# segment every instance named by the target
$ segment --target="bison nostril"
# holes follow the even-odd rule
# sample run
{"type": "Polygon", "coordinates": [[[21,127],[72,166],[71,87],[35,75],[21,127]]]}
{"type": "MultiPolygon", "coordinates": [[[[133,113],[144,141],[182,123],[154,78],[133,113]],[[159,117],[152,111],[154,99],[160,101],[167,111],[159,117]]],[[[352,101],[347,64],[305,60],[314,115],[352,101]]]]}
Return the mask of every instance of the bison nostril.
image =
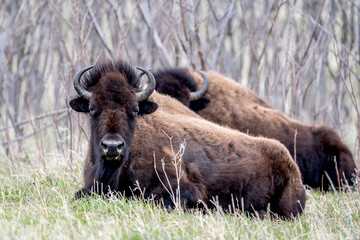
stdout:
{"type": "Polygon", "coordinates": [[[120,141],[108,140],[106,141],[102,141],[101,144],[102,149],[106,156],[107,155],[115,155],[120,154],[125,144],[123,141],[120,141]]]}
{"type": "Polygon", "coordinates": [[[119,142],[119,145],[117,147],[118,150],[121,150],[123,148],[124,144],[124,142],[119,142]]]}
{"type": "Polygon", "coordinates": [[[107,150],[108,149],[108,145],[104,142],[101,142],[101,145],[104,150],[107,150]]]}

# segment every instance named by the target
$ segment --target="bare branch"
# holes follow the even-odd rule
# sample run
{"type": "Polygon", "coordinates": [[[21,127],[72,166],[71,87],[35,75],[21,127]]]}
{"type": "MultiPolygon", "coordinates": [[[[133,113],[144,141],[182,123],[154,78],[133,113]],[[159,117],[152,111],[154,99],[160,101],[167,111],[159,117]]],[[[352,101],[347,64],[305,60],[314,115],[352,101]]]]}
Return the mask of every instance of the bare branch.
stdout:
{"type": "Polygon", "coordinates": [[[96,19],[96,18],[91,8],[91,6],[89,2],[87,2],[87,6],[92,22],[99,37],[104,45],[104,46],[112,58],[113,59],[115,59],[115,56],[111,48],[109,43],[107,41],[105,37],[105,35],[102,30],[96,19]]]}
{"type": "Polygon", "coordinates": [[[266,37],[266,39],[261,52],[260,56],[258,60],[258,66],[260,63],[264,53],[270,36],[272,32],[272,30],[275,24],[280,8],[283,4],[281,1],[278,6],[271,26],[266,37]]]}
{"type": "MultiPolygon", "coordinates": [[[[12,128],[15,126],[16,127],[29,123],[29,122],[39,120],[50,116],[51,117],[55,115],[57,115],[61,113],[66,112],[69,110],[67,109],[60,109],[58,110],[46,113],[36,116],[31,119],[25,120],[14,124],[14,126],[12,128]]],[[[7,129],[5,128],[0,128],[0,132],[1,132],[7,129]]]]}
{"type": "MultiPolygon", "coordinates": [[[[317,29],[318,25],[316,24],[313,31],[312,36],[310,38],[309,43],[308,43],[304,54],[301,60],[300,66],[301,65],[302,65],[304,61],[304,60],[306,57],[309,49],[311,45],[312,41],[315,36],[317,29]]],[[[323,8],[325,4],[326,0],[323,0],[323,1],[318,14],[317,16],[316,23],[319,23],[322,11],[323,11],[323,8]]]]}
{"type": "Polygon", "coordinates": [[[356,57],[352,51],[342,43],[340,41],[336,40],[335,36],[329,31],[324,27],[318,23],[309,15],[309,17],[311,21],[314,25],[316,25],[325,33],[336,41],[336,43],[340,45],[356,62],[356,63],[360,65],[360,60],[356,58],[356,57]]]}
{"type": "Polygon", "coordinates": [[[146,1],[139,5],[140,11],[144,21],[152,33],[152,36],[158,49],[159,49],[162,54],[164,58],[164,68],[168,68],[173,66],[173,62],[166,48],[163,44],[158,34],[156,29],[153,24],[153,21],[151,16],[149,7],[147,1],[146,1]]]}
{"type": "MultiPolygon", "coordinates": [[[[38,129],[34,129],[34,131],[30,133],[20,136],[19,136],[15,138],[10,140],[10,139],[5,142],[2,143],[3,145],[4,146],[15,142],[22,141],[27,138],[34,136],[34,135],[39,133],[45,130],[53,125],[53,121],[51,121],[46,124],[38,129]]],[[[59,121],[65,118],[68,114],[67,112],[62,114],[56,118],[54,119],[57,121],[59,121]]]]}
{"type": "Polygon", "coordinates": [[[246,22],[245,15],[244,6],[243,8],[242,0],[240,2],[240,4],[242,12],[242,16],[246,32],[251,48],[252,53],[254,58],[257,59],[256,54],[257,56],[253,41],[250,34],[249,29],[246,22]]]}
{"type": "Polygon", "coordinates": [[[222,29],[220,33],[218,43],[217,41],[217,46],[214,53],[213,54],[211,66],[214,69],[218,58],[219,53],[222,47],[223,42],[228,25],[228,23],[232,14],[235,2],[235,0],[232,0],[232,1],[229,6],[226,16],[223,23],[222,29]]]}

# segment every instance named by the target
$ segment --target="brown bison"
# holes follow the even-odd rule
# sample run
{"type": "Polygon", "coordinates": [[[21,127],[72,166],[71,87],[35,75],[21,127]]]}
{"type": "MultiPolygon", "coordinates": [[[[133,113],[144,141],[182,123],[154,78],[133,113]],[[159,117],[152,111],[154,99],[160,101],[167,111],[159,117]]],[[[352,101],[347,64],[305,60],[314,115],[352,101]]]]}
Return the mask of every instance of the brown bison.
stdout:
{"type": "Polygon", "coordinates": [[[213,206],[213,200],[217,199],[219,206],[228,211],[230,205],[250,213],[265,213],[267,209],[281,217],[286,218],[300,214],[305,206],[305,192],[299,170],[285,147],[277,141],[264,138],[254,138],[234,130],[216,125],[203,119],[173,98],[153,92],[155,85],[155,79],[149,71],[138,68],[147,75],[150,82],[145,90],[139,91],[140,75],[136,76],[133,69],[123,61],[98,63],[80,82],[82,74],[93,67],[86,67],[74,76],[74,86],[79,96],[70,101],[70,106],[76,111],[90,114],[91,135],[89,141],[89,148],[84,171],[85,187],[76,193],[75,198],[93,193],[106,194],[111,190],[129,196],[144,194],[144,197],[151,197],[169,207],[175,207],[168,190],[175,192],[180,181],[180,202],[183,207],[189,208],[196,207],[204,203],[209,207],[213,206]],[[187,145],[177,168],[172,165],[176,148],[184,139],[187,145]],[[145,194],[139,191],[139,187],[145,190],[145,194]],[[164,160],[164,166],[159,160],[164,160]]]}
{"type": "Polygon", "coordinates": [[[251,91],[232,80],[218,73],[211,71],[205,73],[207,77],[203,78],[199,73],[180,68],[175,68],[164,71],[160,71],[154,74],[157,82],[156,90],[160,93],[169,95],[177,99],[204,118],[218,124],[229,127],[254,136],[262,136],[278,140],[285,145],[298,164],[302,177],[304,183],[314,188],[322,188],[326,191],[331,186],[325,173],[326,171],[335,186],[338,187],[338,179],[344,180],[351,185],[354,183],[353,178],[356,166],[352,154],[348,148],[333,129],[325,126],[315,126],[307,125],[286,116],[279,111],[271,107],[251,91]],[[196,98],[190,96],[197,90],[197,85],[203,85],[202,89],[197,92],[205,93],[208,87],[206,95],[197,94],[196,98]],[[296,148],[293,146],[296,140],[296,148]]]}

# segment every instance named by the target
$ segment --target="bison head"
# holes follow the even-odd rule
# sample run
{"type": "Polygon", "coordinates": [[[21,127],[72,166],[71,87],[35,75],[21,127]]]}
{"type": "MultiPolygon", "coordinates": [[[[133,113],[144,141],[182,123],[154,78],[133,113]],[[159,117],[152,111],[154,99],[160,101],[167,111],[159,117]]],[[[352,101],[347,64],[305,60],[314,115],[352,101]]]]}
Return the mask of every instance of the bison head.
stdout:
{"type": "Polygon", "coordinates": [[[154,112],[157,108],[157,104],[148,100],[154,90],[156,85],[154,76],[147,70],[140,68],[141,73],[137,76],[131,67],[125,63],[120,62],[110,63],[110,62],[84,68],[77,73],[74,78],[74,87],[79,96],[71,100],[69,104],[76,111],[86,113],[90,115],[91,128],[90,147],[90,155],[94,160],[94,164],[98,161],[103,164],[120,166],[127,158],[135,129],[135,119],[137,115],[148,114],[154,112]],[[142,91],[139,90],[140,77],[145,73],[149,80],[148,87],[142,91]],[[89,74],[84,76],[84,81],[81,81],[83,74],[90,69],[89,74]]]}
{"type": "MultiPolygon", "coordinates": [[[[338,187],[340,183],[338,181],[352,185],[355,183],[356,167],[353,156],[351,152],[348,147],[344,144],[339,135],[332,129],[328,127],[324,126],[319,126],[311,128],[316,137],[317,136],[321,144],[317,149],[322,151],[325,156],[326,157],[322,156],[323,159],[327,159],[326,165],[324,167],[324,171],[326,171],[335,187],[338,187]]],[[[329,180],[326,176],[324,179],[324,186],[330,186],[329,180]]]]}
{"type": "Polygon", "coordinates": [[[193,110],[193,111],[198,112],[203,109],[207,107],[210,103],[210,99],[204,97],[209,87],[209,80],[203,72],[200,72],[203,77],[204,81],[203,85],[200,89],[196,91],[197,86],[195,81],[186,69],[180,68],[175,68],[170,70],[160,71],[154,74],[157,83],[156,86],[156,90],[160,93],[168,95],[175,98],[186,106],[193,110]]]}

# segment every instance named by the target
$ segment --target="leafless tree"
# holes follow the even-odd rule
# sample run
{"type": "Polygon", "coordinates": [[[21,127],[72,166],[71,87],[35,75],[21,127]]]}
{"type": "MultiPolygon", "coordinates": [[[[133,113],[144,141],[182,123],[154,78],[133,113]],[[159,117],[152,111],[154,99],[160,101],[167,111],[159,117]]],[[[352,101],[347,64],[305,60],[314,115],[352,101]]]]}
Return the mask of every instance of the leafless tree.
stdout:
{"type": "Polygon", "coordinates": [[[162,0],[115,1],[71,0],[64,1],[2,0],[0,4],[0,106],[1,114],[0,129],[1,143],[8,154],[12,151],[15,161],[23,161],[29,148],[22,146],[28,141],[37,146],[37,151],[44,155],[53,147],[43,139],[52,132],[59,153],[73,161],[72,151],[79,151],[81,137],[86,135],[85,119],[72,114],[70,110],[60,111],[65,108],[70,97],[74,95],[71,83],[74,73],[82,67],[105,58],[116,59],[121,58],[133,65],[156,69],[178,66],[194,69],[216,70],[234,79],[254,91],[271,104],[290,116],[310,124],[324,124],[334,127],[341,135],[359,160],[359,147],[360,117],[358,108],[360,85],[360,1],[350,0],[308,0],[304,1],[288,0],[238,0],[213,1],[187,0],[166,1],[162,0]]]}

